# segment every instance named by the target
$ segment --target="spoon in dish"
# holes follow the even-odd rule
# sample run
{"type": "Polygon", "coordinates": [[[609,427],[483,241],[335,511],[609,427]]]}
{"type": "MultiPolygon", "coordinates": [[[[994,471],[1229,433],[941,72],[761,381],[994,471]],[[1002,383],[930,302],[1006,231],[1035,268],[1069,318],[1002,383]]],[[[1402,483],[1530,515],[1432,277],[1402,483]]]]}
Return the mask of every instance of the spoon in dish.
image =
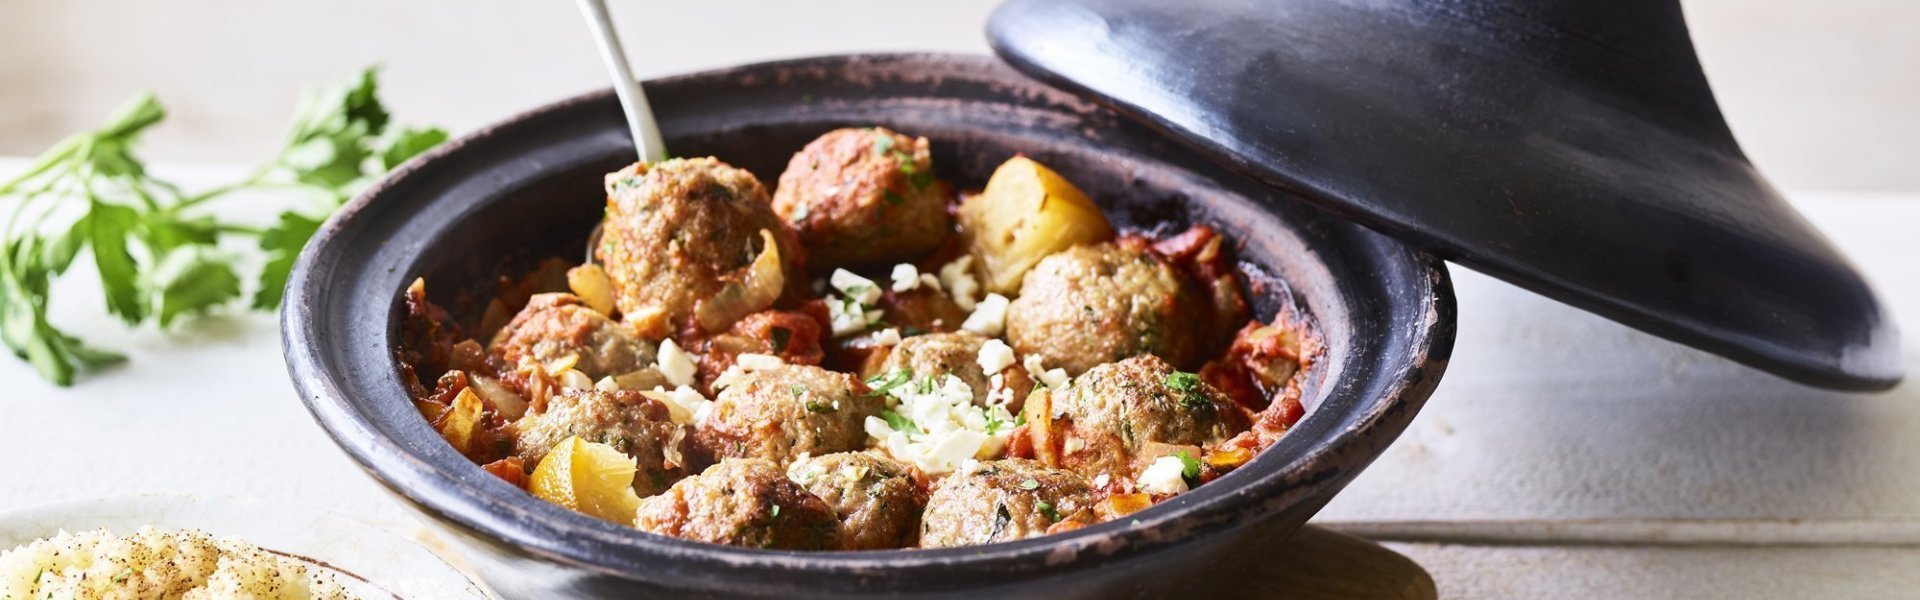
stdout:
{"type": "MultiPolygon", "coordinates": [[[[639,160],[647,164],[666,159],[667,154],[658,126],[644,93],[633,73],[613,24],[604,0],[579,0],[578,5],[589,26],[613,83],[613,87],[623,109],[639,160]]],[[[599,246],[605,222],[597,225],[587,238],[585,264],[596,264],[594,249],[599,246]]]]}
{"type": "Polygon", "coordinates": [[[633,73],[613,24],[604,0],[579,0],[578,4],[591,29],[603,60],[613,81],[613,86],[625,114],[640,162],[651,163],[666,159],[666,151],[658,126],[645,95],[633,73]]]}

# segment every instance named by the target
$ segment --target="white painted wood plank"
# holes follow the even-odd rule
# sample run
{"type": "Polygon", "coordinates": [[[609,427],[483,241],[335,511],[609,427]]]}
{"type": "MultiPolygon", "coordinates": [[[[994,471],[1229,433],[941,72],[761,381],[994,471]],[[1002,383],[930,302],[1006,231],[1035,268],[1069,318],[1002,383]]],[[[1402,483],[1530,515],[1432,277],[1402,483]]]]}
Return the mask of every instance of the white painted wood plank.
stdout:
{"type": "Polygon", "coordinates": [[[1622,599],[1628,598],[1743,599],[1906,599],[1920,593],[1920,551],[1912,548],[1802,547],[1763,548],[1592,546],[1561,547],[1539,546],[1475,546],[1393,543],[1386,546],[1412,558],[1432,575],[1441,598],[1483,600],[1569,598],[1622,599]]]}
{"type": "MultiPolygon", "coordinates": [[[[1461,322],[1452,366],[1429,404],[1399,441],[1320,515],[1321,522],[1373,523],[1376,534],[1393,529],[1381,523],[1418,522],[1431,535],[1431,524],[1459,521],[1592,521],[1656,519],[1900,521],[1905,528],[1893,533],[1913,540],[1920,514],[1920,388],[1910,382],[1884,395],[1848,395],[1801,387],[1623,327],[1455,266],[1461,322]]],[[[1920,332],[1920,233],[1920,197],[1806,194],[1798,207],[1864,269],[1909,332],[1905,341],[1908,372],[1920,372],[1920,332]]]]}

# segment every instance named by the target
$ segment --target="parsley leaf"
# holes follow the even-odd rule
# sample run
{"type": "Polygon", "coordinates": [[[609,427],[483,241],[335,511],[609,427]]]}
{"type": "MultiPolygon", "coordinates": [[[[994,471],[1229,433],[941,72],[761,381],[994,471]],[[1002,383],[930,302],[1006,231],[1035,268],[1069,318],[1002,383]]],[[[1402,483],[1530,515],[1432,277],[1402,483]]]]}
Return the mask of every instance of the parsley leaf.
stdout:
{"type": "Polygon", "coordinates": [[[1167,375],[1165,383],[1170,389],[1180,392],[1179,404],[1188,408],[1201,408],[1212,404],[1201,387],[1202,380],[1197,374],[1188,372],[1176,371],[1167,375]]]}
{"type": "Polygon", "coordinates": [[[1173,454],[1182,464],[1182,477],[1190,481],[1197,480],[1200,474],[1201,463],[1198,459],[1193,457],[1187,452],[1183,450],[1173,454]]]}
{"type": "Polygon", "coordinates": [[[1057,522],[1061,520],[1061,516],[1057,509],[1050,503],[1043,500],[1036,501],[1036,508],[1051,522],[1057,522]]]}
{"type": "Polygon", "coordinates": [[[921,430],[915,422],[893,410],[885,410],[881,412],[880,416],[888,425],[892,430],[910,434],[916,434],[921,433],[921,430]]]}
{"type": "Polygon", "coordinates": [[[896,387],[905,384],[911,380],[911,372],[904,369],[897,369],[882,376],[876,376],[865,383],[872,388],[868,396],[881,396],[887,394],[896,387]]]}
{"type": "Polygon", "coordinates": [[[285,287],[293,266],[305,244],[317,231],[325,217],[310,216],[296,211],[288,211],[280,214],[276,224],[261,232],[258,245],[266,254],[268,259],[262,269],[252,303],[254,309],[271,310],[278,306],[283,298],[285,287]]]}
{"type": "Polygon", "coordinates": [[[298,252],[329,213],[389,169],[447,139],[439,128],[390,128],[391,117],[377,96],[376,70],[367,68],[345,86],[308,96],[298,112],[287,147],[243,179],[189,196],[174,184],[152,177],[134,152],[143,133],[164,120],[167,112],[151,94],[136,95],[94,130],[72,135],[49,149],[22,173],[0,184],[0,205],[9,216],[0,225],[0,342],[51,382],[69,386],[81,370],[96,370],[125,360],[122,355],[88,346],[48,322],[51,280],[64,274],[83,252],[90,252],[109,313],[131,326],[153,321],[165,328],[184,317],[222,309],[244,294],[238,258],[218,250],[230,236],[255,236],[266,257],[251,304],[260,309],[274,309],[298,252]],[[266,229],[226,220],[203,204],[242,191],[294,192],[323,202],[307,210],[289,211],[266,229]]]}

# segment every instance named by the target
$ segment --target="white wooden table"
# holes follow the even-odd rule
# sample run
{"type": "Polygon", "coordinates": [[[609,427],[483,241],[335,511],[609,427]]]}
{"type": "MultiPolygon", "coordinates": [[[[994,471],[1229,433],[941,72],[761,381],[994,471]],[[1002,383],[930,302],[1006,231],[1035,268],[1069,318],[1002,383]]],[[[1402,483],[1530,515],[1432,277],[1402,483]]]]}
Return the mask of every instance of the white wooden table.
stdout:
{"type": "MultiPolygon", "coordinates": [[[[1886,394],[1857,396],[1806,389],[1620,326],[1456,267],[1460,330],[1452,365],[1439,390],[1402,439],[1317,517],[1322,525],[1387,541],[1430,571],[1444,598],[1805,597],[1913,597],[1920,594],[1920,387],[1908,384],[1886,394]]],[[[0,359],[0,509],[66,500],[158,492],[267,498],[321,508],[404,531],[419,527],[322,435],[293,394],[282,365],[273,316],[237,313],[205,320],[170,336],[151,330],[128,332],[104,317],[97,289],[83,283],[59,287],[54,320],[86,339],[129,353],[131,363],[64,390],[45,384],[22,362],[0,359]]],[[[1920,196],[1794,193],[1797,206],[1867,272],[1902,324],[1920,326],[1920,196]]],[[[164,171],[187,184],[218,181],[238,168],[177,168],[164,171]]],[[[280,206],[266,199],[223,205],[248,217],[267,218],[280,206]]],[[[1908,370],[1920,375],[1920,329],[1906,340],[1908,370]]],[[[0,174],[20,168],[0,161],[0,174]]]]}

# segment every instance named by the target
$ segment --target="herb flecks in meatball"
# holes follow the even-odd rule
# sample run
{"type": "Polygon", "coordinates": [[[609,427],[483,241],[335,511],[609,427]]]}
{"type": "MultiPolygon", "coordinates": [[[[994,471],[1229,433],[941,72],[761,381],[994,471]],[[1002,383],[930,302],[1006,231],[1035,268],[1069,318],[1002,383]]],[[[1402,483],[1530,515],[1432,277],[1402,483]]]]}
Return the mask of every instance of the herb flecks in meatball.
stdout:
{"type": "Polygon", "coordinates": [[[820,455],[864,449],[867,438],[863,425],[865,418],[879,413],[884,406],[883,399],[868,394],[865,385],[852,376],[814,366],[792,364],[736,371],[736,376],[722,376],[715,384],[720,389],[707,416],[699,422],[695,434],[698,445],[714,458],[764,458],[784,467],[801,454],[820,455]]]}
{"type": "Polygon", "coordinates": [[[1045,420],[1058,430],[1047,432],[1057,443],[1041,455],[1057,457],[1052,463],[1090,477],[1103,475],[1131,480],[1149,462],[1178,449],[1203,447],[1222,442],[1249,427],[1247,412],[1196,374],[1178,371],[1158,357],[1146,355],[1095,367],[1072,381],[1068,388],[1050,392],[1047,399],[1052,418],[1045,420]]]}
{"type": "Polygon", "coordinates": [[[1012,411],[1018,411],[1022,401],[1033,388],[1033,382],[1022,366],[1010,364],[993,373],[986,372],[981,363],[980,355],[990,338],[971,332],[962,332],[938,333],[908,337],[895,346],[875,374],[880,375],[904,370],[916,378],[937,378],[947,374],[957,377],[972,390],[975,404],[984,407],[998,400],[1012,411]]]}
{"type": "Polygon", "coordinates": [[[669,160],[652,165],[636,164],[606,176],[607,213],[600,245],[593,249],[615,288],[616,303],[627,321],[663,319],[673,325],[688,322],[700,301],[712,298],[731,282],[738,282],[764,249],[762,229],[774,237],[786,272],[798,273],[799,242],[773,211],[764,186],[750,173],[711,158],[669,160]]]}
{"type": "Polygon", "coordinates": [[[571,360],[572,367],[592,379],[629,373],[650,366],[655,360],[657,346],[652,342],[640,339],[632,329],[587,306],[581,299],[570,293],[535,294],[520,312],[494,336],[488,352],[510,367],[520,364],[523,360],[532,359],[544,367],[558,361],[571,360]]]}
{"type": "Polygon", "coordinates": [[[635,391],[569,390],[548,400],[543,411],[528,414],[515,423],[517,434],[513,451],[527,469],[537,465],[555,445],[574,435],[590,442],[604,443],[635,459],[638,468],[632,484],[637,495],[644,497],[660,493],[670,484],[686,474],[682,448],[685,435],[671,420],[666,406],[635,391]]]}
{"type": "Polygon", "coordinates": [[[901,548],[913,545],[919,537],[920,516],[926,502],[926,493],[911,466],[876,453],[864,452],[849,452],[800,459],[788,468],[788,476],[833,508],[840,520],[839,536],[842,548],[854,550],[901,548]]]}
{"type": "Polygon", "coordinates": [[[1093,490],[1087,480],[1072,472],[1049,468],[1035,461],[1010,459],[983,463],[953,473],[938,483],[930,496],[923,518],[921,546],[928,548],[965,546],[1019,540],[1093,523],[1093,490]]]}
{"type": "Polygon", "coordinates": [[[715,465],[698,475],[681,480],[664,493],[643,500],[637,512],[636,527],[649,532],[701,542],[768,549],[805,550],[840,549],[837,518],[832,508],[800,485],[788,479],[785,473],[770,461],[758,459],[729,459],[715,465]]]}
{"type": "Polygon", "coordinates": [[[1203,360],[1206,342],[1212,339],[1209,299],[1202,290],[1136,239],[1077,247],[1046,257],[1025,275],[1019,297],[1010,304],[1006,317],[1006,337],[1019,353],[1039,355],[1047,366],[1063,368],[1074,376],[1100,364],[1150,353],[1181,367],[1194,368],[1203,360]]]}
{"type": "Polygon", "coordinates": [[[781,176],[773,201],[775,211],[798,232],[800,239],[810,252],[816,269],[897,262],[914,258],[937,248],[951,230],[946,186],[935,179],[928,141],[876,127],[838,129],[821,136],[796,153],[781,176]]]}

